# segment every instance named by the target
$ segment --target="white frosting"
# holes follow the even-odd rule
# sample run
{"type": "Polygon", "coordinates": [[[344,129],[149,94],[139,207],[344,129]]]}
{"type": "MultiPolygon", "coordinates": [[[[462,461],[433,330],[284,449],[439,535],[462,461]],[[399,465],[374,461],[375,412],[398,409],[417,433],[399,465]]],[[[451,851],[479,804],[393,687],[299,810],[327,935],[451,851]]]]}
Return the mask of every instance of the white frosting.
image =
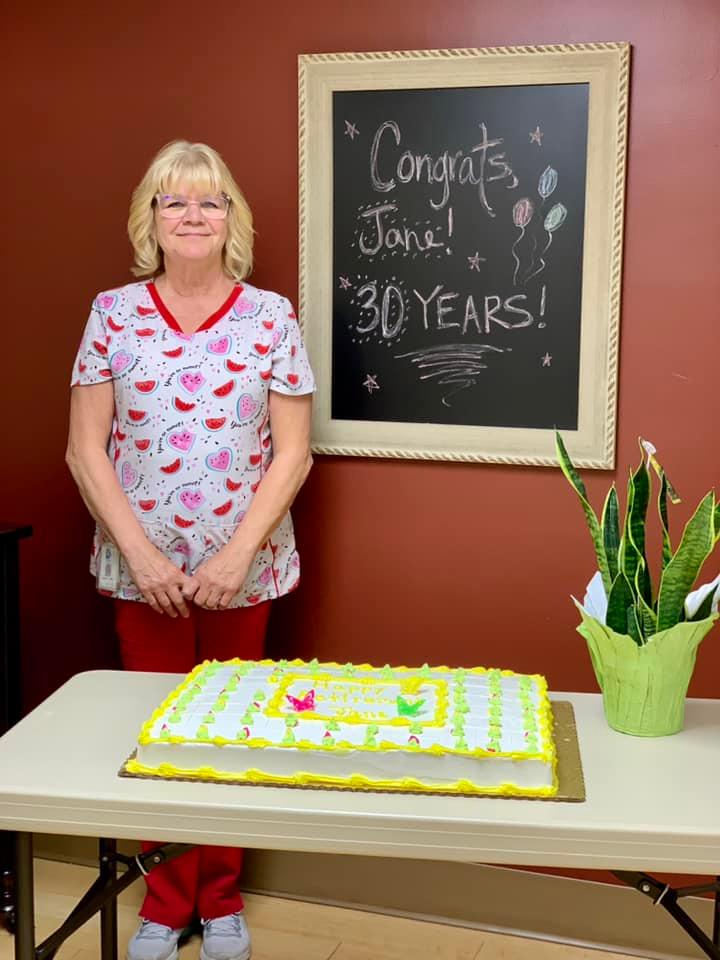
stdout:
{"type": "Polygon", "coordinates": [[[554,787],[555,752],[549,727],[550,715],[544,680],[500,671],[431,669],[412,670],[315,664],[232,661],[202,665],[174,692],[143,728],[136,759],[143,772],[198,772],[241,777],[249,771],[290,780],[308,776],[345,779],[356,777],[383,783],[413,779],[428,787],[455,787],[462,781],[478,788],[514,788],[531,792],[554,787]]]}

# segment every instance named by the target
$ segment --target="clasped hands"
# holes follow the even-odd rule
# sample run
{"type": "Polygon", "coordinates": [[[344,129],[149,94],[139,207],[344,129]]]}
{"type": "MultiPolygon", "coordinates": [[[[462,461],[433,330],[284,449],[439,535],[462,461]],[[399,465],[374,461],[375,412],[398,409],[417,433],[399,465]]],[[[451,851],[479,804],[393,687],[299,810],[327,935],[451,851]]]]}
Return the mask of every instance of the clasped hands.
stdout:
{"type": "Polygon", "coordinates": [[[225,546],[198,567],[190,577],[154,547],[133,563],[129,558],[128,562],[136,585],[149,605],[158,613],[165,613],[174,618],[179,615],[186,618],[190,615],[188,604],[192,603],[205,609],[218,610],[226,609],[241,588],[247,576],[250,561],[241,557],[238,553],[225,546]]]}

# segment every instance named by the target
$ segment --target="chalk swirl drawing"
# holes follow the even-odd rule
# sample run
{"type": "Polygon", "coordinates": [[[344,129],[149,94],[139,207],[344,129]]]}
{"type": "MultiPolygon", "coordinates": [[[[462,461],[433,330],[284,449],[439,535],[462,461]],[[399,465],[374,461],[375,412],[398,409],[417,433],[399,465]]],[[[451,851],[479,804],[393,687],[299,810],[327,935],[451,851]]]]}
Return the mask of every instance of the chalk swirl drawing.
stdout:
{"type": "Polygon", "coordinates": [[[487,353],[503,354],[505,349],[485,344],[445,344],[411,351],[407,353],[394,355],[396,359],[408,359],[418,369],[420,381],[434,380],[442,386],[452,386],[451,390],[443,392],[442,402],[447,408],[451,406],[450,399],[453,395],[476,384],[482,370],[487,369],[488,365],[484,360],[487,353]]]}

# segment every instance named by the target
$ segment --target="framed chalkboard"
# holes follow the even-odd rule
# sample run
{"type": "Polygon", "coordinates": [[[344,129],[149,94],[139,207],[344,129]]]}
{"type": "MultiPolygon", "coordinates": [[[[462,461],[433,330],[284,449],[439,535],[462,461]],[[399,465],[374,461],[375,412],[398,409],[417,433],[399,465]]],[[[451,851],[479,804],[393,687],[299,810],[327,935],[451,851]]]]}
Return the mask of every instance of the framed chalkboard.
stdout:
{"type": "Polygon", "coordinates": [[[318,453],[554,465],[554,429],[561,428],[574,461],[585,467],[612,468],[614,449],[629,47],[621,42],[570,46],[301,56],[300,63],[301,256],[300,315],[318,384],[312,442],[318,453]]]}

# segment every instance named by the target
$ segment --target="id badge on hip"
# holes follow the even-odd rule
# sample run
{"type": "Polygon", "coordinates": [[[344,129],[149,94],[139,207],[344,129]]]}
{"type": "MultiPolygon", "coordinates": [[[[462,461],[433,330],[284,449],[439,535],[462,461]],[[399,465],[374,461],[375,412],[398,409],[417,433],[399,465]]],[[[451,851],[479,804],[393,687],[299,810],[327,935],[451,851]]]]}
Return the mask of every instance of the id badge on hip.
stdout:
{"type": "Polygon", "coordinates": [[[98,555],[97,564],[97,572],[96,581],[98,589],[113,592],[115,592],[119,586],[120,572],[119,568],[120,554],[116,545],[111,542],[104,542],[101,547],[98,555]]]}

